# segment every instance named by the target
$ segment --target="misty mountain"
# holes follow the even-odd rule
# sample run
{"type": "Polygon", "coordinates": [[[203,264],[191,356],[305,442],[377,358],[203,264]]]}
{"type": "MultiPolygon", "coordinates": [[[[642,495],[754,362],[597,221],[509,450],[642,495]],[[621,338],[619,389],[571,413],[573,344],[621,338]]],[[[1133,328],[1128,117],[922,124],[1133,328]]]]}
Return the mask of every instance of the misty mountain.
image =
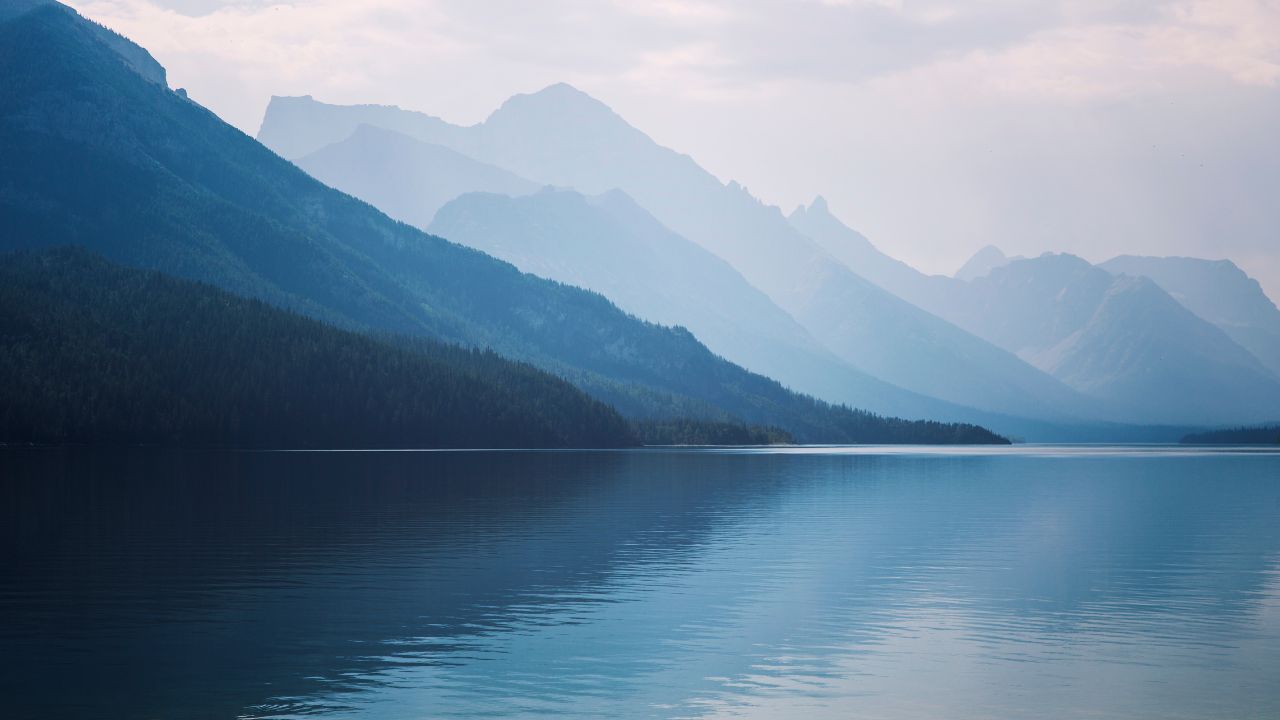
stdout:
{"type": "Polygon", "coordinates": [[[102,29],[54,3],[15,15],[0,25],[0,156],[6,160],[0,183],[0,251],[77,243],[114,261],[200,281],[348,327],[386,331],[485,347],[556,373],[633,416],[693,416],[779,426],[801,440],[852,441],[922,433],[916,437],[957,437],[954,427],[903,424],[817,402],[714,356],[687,332],[635,320],[597,294],[521,273],[510,265],[392,220],[368,205],[322,184],[201,107],[134,67],[139,49],[118,36],[103,41],[102,29]]]}
{"type": "Polygon", "coordinates": [[[1073,255],[1045,255],[1038,258],[1014,261],[964,285],[950,300],[954,320],[994,343],[1016,353],[1083,393],[1109,400],[1147,422],[1253,422],[1274,418],[1280,405],[1280,384],[1252,355],[1215,326],[1193,314],[1147,278],[1114,275],[1073,255]]]}
{"type": "Polygon", "coordinates": [[[968,261],[957,270],[953,277],[958,280],[969,281],[988,275],[994,268],[1002,267],[1016,260],[1026,259],[1024,256],[1007,256],[998,248],[992,245],[987,245],[974,254],[968,261]]]}
{"type": "MultiPolygon", "coordinates": [[[[1213,331],[1191,313],[1180,313],[1161,297],[1161,289],[1119,282],[1110,273],[1071,255],[1047,255],[1033,259],[1006,256],[994,247],[983,248],[955,278],[925,275],[881,253],[870,241],[835,218],[821,199],[791,215],[790,221],[841,260],[886,289],[1025,360],[1080,391],[1109,404],[1109,410],[1130,421],[1165,423],[1209,422],[1274,417],[1266,404],[1272,383],[1231,339],[1213,331]],[[1180,386],[1195,376],[1195,389],[1180,386]],[[1255,382],[1257,394],[1246,390],[1255,382]]],[[[1229,264],[1218,266],[1215,281],[1182,282],[1186,292],[1199,298],[1199,304],[1245,337],[1265,345],[1269,302],[1255,283],[1229,264]],[[1215,295],[1202,289],[1217,285],[1236,287],[1236,292],[1215,295]]],[[[1133,270],[1142,260],[1116,259],[1113,269],[1128,261],[1133,270]]],[[[1179,274],[1169,271],[1168,283],[1174,285],[1179,274]]]]}
{"type": "Polygon", "coordinates": [[[389,107],[325,105],[306,98],[272,99],[258,137],[284,154],[313,151],[295,138],[336,141],[364,122],[393,129],[424,141],[440,144],[532,180],[598,194],[619,187],[671,229],[729,262],[747,281],[765,293],[841,359],[882,380],[925,395],[993,411],[1055,417],[1093,414],[1096,405],[1010,354],[914,306],[859,276],[789,224],[778,209],[764,205],[735,183],[723,184],[687,157],[660,146],[601,103],[566,85],[554,85],[536,94],[513,96],[484,122],[464,129],[433,118],[389,107]]]}
{"type": "Polygon", "coordinates": [[[787,218],[791,226],[813,241],[834,258],[860,276],[897,297],[940,317],[937,309],[945,307],[955,282],[952,278],[928,275],[883,252],[862,234],[846,225],[834,215],[823,197],[819,196],[808,206],[798,206],[787,218]]]}
{"type": "Polygon", "coordinates": [[[618,189],[590,199],[575,191],[547,189],[537,194],[516,198],[486,193],[467,194],[441,208],[428,230],[516,265],[520,270],[602,293],[628,312],[655,323],[685,326],[715,353],[803,392],[874,411],[969,420],[982,414],[897,389],[848,366],[822,347],[801,326],[721,259],[668,229],[618,189]]]}
{"type": "Polygon", "coordinates": [[[350,137],[304,156],[296,163],[327,184],[367,201],[392,216],[511,263],[522,271],[602,293],[629,313],[652,322],[687,327],[714,352],[749,369],[772,377],[798,390],[875,411],[951,417],[963,414],[965,410],[894,388],[846,365],[810,337],[809,333],[722,260],[666,228],[619,190],[593,198],[549,188],[531,197],[506,197],[533,191],[532,184],[498,168],[475,161],[442,146],[425,143],[396,132],[361,123],[350,137]],[[455,200],[437,215],[438,204],[469,190],[480,191],[455,200]]]}
{"type": "Polygon", "coordinates": [[[369,125],[359,125],[349,137],[297,159],[295,163],[318,180],[374,205],[393,218],[426,230],[440,206],[467,192],[483,191],[509,195],[522,195],[538,191],[538,185],[497,167],[479,162],[443,146],[420,142],[396,132],[369,125]]]}
{"type": "Polygon", "coordinates": [[[488,353],[424,341],[398,345],[343,330],[202,284],[111,264],[80,249],[0,254],[0,386],[7,388],[0,406],[0,442],[98,442],[250,447],[617,447],[635,443],[627,422],[612,409],[557,377],[488,353]]]}
{"type": "Polygon", "coordinates": [[[1152,280],[1192,312],[1217,326],[1240,345],[1247,349],[1275,374],[1280,375],[1280,311],[1257,282],[1229,260],[1205,260],[1197,258],[1120,256],[1101,264],[1102,268],[1114,273],[1146,277],[1152,280]]]}

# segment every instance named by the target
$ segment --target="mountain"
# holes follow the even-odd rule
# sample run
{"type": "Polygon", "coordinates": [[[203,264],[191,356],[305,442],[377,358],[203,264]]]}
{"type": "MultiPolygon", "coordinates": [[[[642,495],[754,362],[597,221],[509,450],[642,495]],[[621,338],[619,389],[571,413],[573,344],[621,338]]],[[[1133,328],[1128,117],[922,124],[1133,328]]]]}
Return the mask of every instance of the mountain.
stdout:
{"type": "Polygon", "coordinates": [[[1257,282],[1229,260],[1209,260],[1180,257],[1155,257],[1121,256],[1100,264],[1102,268],[1112,273],[1146,277],[1152,280],[1192,312],[1217,326],[1240,345],[1247,349],[1274,374],[1280,377],[1280,311],[1257,282]]]}
{"type": "MultiPolygon", "coordinates": [[[[724,261],[666,228],[624,193],[616,190],[590,199],[575,191],[547,189],[534,195],[516,198],[487,193],[466,194],[441,209],[428,230],[512,263],[523,271],[596,291],[612,299],[623,310],[655,323],[686,326],[713,351],[750,369],[771,376],[801,390],[841,401],[863,400],[884,394],[883,402],[914,401],[904,392],[898,392],[844,365],[812,339],[807,332],[724,261]]],[[[879,409],[872,402],[859,405],[879,409]]]]}
{"type": "Polygon", "coordinates": [[[309,95],[297,97],[272,96],[256,139],[286,159],[298,159],[347,139],[362,125],[385,129],[430,143],[456,149],[462,144],[467,132],[438,118],[421,113],[400,110],[394,107],[374,105],[340,106],[322,105],[330,111],[317,115],[316,108],[320,104],[309,95]]]}
{"type": "Polygon", "coordinates": [[[423,141],[439,144],[533,180],[595,194],[621,188],[669,228],[729,262],[751,284],[761,290],[843,361],[886,382],[929,396],[990,411],[1064,418],[1093,414],[1094,404],[1021,360],[904,301],[859,276],[789,224],[779,210],[764,205],[735,183],[723,184],[688,158],[658,145],[603,104],[566,85],[555,85],[535,94],[514,96],[482,123],[464,129],[433,118],[390,107],[324,105],[308,98],[272,99],[258,137],[284,154],[314,150],[295,140],[305,136],[312,144],[341,139],[362,123],[391,128],[423,141]]]}
{"type": "Polygon", "coordinates": [[[1079,391],[1109,402],[1146,422],[1191,423],[1256,422],[1275,418],[1280,404],[1280,384],[1252,355],[1215,326],[1191,313],[1148,278],[1114,275],[1075,256],[1047,254],[1035,259],[1015,261],[967,284],[951,297],[950,310],[955,321],[994,343],[1016,353],[1079,391]]]}
{"type": "Polygon", "coordinates": [[[511,195],[522,195],[537,191],[540,186],[497,167],[479,162],[442,146],[418,141],[399,133],[368,125],[359,125],[349,137],[300,158],[294,162],[318,180],[376,206],[391,217],[423,229],[429,225],[437,210],[444,204],[465,193],[479,191],[511,195]]]}
{"type": "Polygon", "coordinates": [[[978,252],[955,278],[925,275],[882,253],[869,240],[839,221],[821,199],[791,214],[790,221],[839,259],[888,291],[1012,353],[1104,404],[1112,417],[1145,423],[1194,423],[1273,418],[1266,404],[1274,385],[1232,340],[1238,335],[1254,342],[1254,347],[1266,347],[1268,319],[1276,311],[1256,284],[1229,264],[1217,265],[1221,277],[1198,284],[1182,280],[1188,273],[1158,272],[1153,263],[1119,258],[1103,270],[1073,256],[1048,254],[1038,258],[1007,257],[993,246],[978,252]],[[1107,270],[1136,269],[1139,264],[1151,267],[1173,287],[1180,287],[1207,314],[1218,318],[1226,338],[1190,313],[1179,312],[1157,286],[1120,282],[1107,270]],[[1237,288],[1225,298],[1204,289],[1217,285],[1237,288]],[[1194,377],[1193,389],[1182,385],[1194,377]]]}
{"type": "Polygon", "coordinates": [[[984,422],[1007,420],[905,391],[858,371],[826,350],[798,323],[720,258],[666,228],[624,193],[616,190],[590,199],[570,190],[547,189],[529,197],[508,198],[529,191],[515,175],[406,135],[362,124],[348,138],[304,156],[297,163],[318,179],[373,204],[394,217],[516,265],[521,271],[599,292],[633,315],[655,323],[684,326],[716,353],[748,369],[772,377],[801,392],[880,413],[984,422]],[[472,189],[481,191],[454,200],[437,213],[437,201],[472,189]]]}
{"type": "MultiPolygon", "coordinates": [[[[814,242],[833,257],[865,279],[898,296],[916,304],[913,298],[933,285],[935,280],[903,262],[891,257],[880,250],[866,237],[844,224],[832,214],[824,197],[818,196],[808,206],[800,205],[786,218],[791,226],[814,242]]],[[[936,278],[942,283],[946,279],[936,278]]]]}
{"type": "Polygon", "coordinates": [[[952,419],[1003,420],[903,391],[845,365],[816,342],[803,328],[725,262],[665,227],[624,193],[616,190],[590,199],[574,191],[548,189],[534,195],[517,198],[485,193],[466,194],[442,208],[428,230],[512,263],[524,271],[602,293],[630,313],[655,323],[686,326],[715,353],[803,392],[874,411],[952,419]]]}
{"type": "Polygon", "coordinates": [[[957,270],[953,277],[958,280],[969,281],[988,275],[992,270],[1006,265],[1015,260],[1026,259],[1022,256],[1007,257],[999,248],[989,245],[982,248],[957,270]]]}
{"type": "MultiPolygon", "coordinates": [[[[802,397],[713,355],[685,330],[660,327],[628,316],[599,295],[518,272],[513,266],[391,220],[365,203],[325,186],[190,100],[136,69],[131,59],[142,51],[118,36],[102,39],[103,30],[63,6],[49,3],[0,22],[0,155],[6,162],[0,182],[0,251],[78,243],[119,263],[198,280],[347,327],[427,337],[495,351],[553,372],[635,417],[695,417],[779,426],[801,441],[845,441],[908,436],[900,424],[802,397]]],[[[916,439],[956,437],[955,429],[921,424],[916,439]]]]}
{"type": "Polygon", "coordinates": [[[395,346],[194,282],[110,264],[84,250],[58,250],[0,255],[0,385],[7,389],[0,407],[0,442],[101,442],[253,447],[617,447],[635,443],[627,423],[616,412],[558,378],[492,354],[422,341],[409,347],[395,346]]]}

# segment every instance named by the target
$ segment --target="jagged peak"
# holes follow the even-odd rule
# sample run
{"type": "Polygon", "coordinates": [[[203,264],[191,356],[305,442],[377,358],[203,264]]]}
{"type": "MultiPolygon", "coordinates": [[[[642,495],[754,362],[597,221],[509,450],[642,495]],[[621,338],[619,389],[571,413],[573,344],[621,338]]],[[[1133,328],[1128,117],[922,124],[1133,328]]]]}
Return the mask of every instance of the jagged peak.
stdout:
{"type": "Polygon", "coordinates": [[[807,206],[803,204],[797,205],[793,211],[785,216],[790,221],[795,222],[799,222],[811,216],[817,218],[828,218],[839,222],[831,212],[825,197],[821,195],[816,195],[812,201],[807,206]]]}

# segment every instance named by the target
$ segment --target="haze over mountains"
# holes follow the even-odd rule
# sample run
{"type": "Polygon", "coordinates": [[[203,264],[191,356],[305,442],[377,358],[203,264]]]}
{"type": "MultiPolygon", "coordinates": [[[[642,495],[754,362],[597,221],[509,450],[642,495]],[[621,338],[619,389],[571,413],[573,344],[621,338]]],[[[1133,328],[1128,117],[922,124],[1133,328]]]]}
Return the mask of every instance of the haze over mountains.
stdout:
{"type": "MultiPolygon", "coordinates": [[[[442,144],[535,181],[574,188],[590,195],[620,188],[671,229],[729,262],[746,280],[764,292],[840,359],[885,381],[911,391],[987,411],[1018,414],[1030,407],[1040,408],[1041,417],[1066,418],[1088,417],[1094,410],[1088,400],[1011,355],[915,307],[858,276],[790,226],[778,210],[764,205],[737,184],[723,185],[689,158],[657,145],[602,104],[563,84],[534,94],[514,97],[482,124],[462,129],[435,118],[389,107],[324,105],[308,98],[273,99],[258,137],[271,147],[277,137],[339,137],[362,124],[380,124],[427,142],[442,144]],[[291,126],[306,119],[316,128],[294,131],[291,126]]],[[[311,151],[292,140],[279,150],[311,151]]]]}
{"type": "Polygon", "coordinates": [[[416,141],[393,131],[369,125],[360,125],[349,137],[297,159],[296,164],[317,179],[371,203],[395,219],[426,229],[442,205],[467,192],[488,192],[513,196],[529,194],[539,189],[538,185],[503,169],[477,161],[443,146],[416,141]]]}
{"type": "Polygon", "coordinates": [[[79,244],[115,262],[197,280],[356,331],[425,338],[486,349],[559,376],[629,418],[773,425],[800,441],[972,441],[995,437],[971,425],[902,422],[830,403],[891,415],[980,424],[1036,439],[1135,437],[1132,424],[1193,426],[1264,422],[1280,414],[1280,311],[1235,265],[1186,259],[1118,258],[1099,268],[1069,255],[1011,259],[988,247],[952,277],[926,275],[891,257],[832,214],[821,198],[787,216],[735,183],[722,183],[689,157],[658,145],[603,104],[564,84],[509,99],[484,122],[467,128],[391,106],[330,106],[308,98],[272,98],[256,143],[165,83],[165,72],[144,50],[56,3],[30,1],[0,17],[0,150],[7,162],[0,188],[1,251],[79,244]]]}
{"type": "Polygon", "coordinates": [[[600,292],[625,310],[647,321],[687,327],[715,353],[803,392],[877,412],[986,422],[991,415],[908,392],[876,379],[840,360],[724,261],[662,225],[623,192],[615,190],[594,198],[548,188],[527,197],[513,198],[493,192],[473,192],[448,204],[430,225],[422,221],[424,207],[434,208],[439,189],[446,183],[457,189],[470,180],[476,191],[494,191],[492,166],[461,159],[455,152],[390,131],[362,124],[345,140],[304,156],[298,163],[318,178],[428,231],[484,251],[533,274],[600,292]],[[412,202],[417,195],[424,198],[421,205],[412,202]],[[481,170],[472,173],[466,162],[481,170]],[[446,157],[447,167],[435,162],[446,157]]]}
{"type": "Polygon", "coordinates": [[[803,441],[984,441],[998,438],[978,427],[886,419],[801,396],[715,356],[685,330],[662,327],[627,315],[600,295],[523,273],[505,263],[394,221],[368,205],[321,184],[163,83],[163,73],[145,51],[53,2],[39,3],[0,22],[0,151],[6,170],[0,189],[0,251],[76,244],[124,264],[197,280],[352,329],[424,337],[492,350],[553,372],[631,417],[688,417],[777,425],[803,441]]]}
{"type": "Polygon", "coordinates": [[[1206,260],[1193,258],[1120,256],[1099,265],[1107,271],[1149,278],[1195,314],[1217,326],[1275,373],[1280,375],[1280,311],[1257,282],[1229,260],[1206,260]]]}
{"type": "Polygon", "coordinates": [[[1171,258],[1120,258],[1096,267],[1075,256],[1046,254],[1037,258],[1007,257],[995,247],[983,248],[954,278],[925,275],[881,253],[870,241],[835,218],[821,200],[790,215],[792,223],[820,242],[834,255],[886,289],[1020,357],[1077,390],[1106,403],[1119,416],[1150,422],[1261,422],[1273,417],[1280,398],[1280,378],[1273,371],[1280,349],[1274,342],[1280,314],[1253,281],[1231,263],[1171,258]],[[1157,274],[1183,300],[1175,300],[1159,284],[1145,278],[1157,274]]]}
{"type": "MultiPolygon", "coordinates": [[[[381,125],[421,142],[444,146],[536,182],[597,194],[620,190],[667,229],[725,260],[833,356],[864,373],[914,393],[989,412],[1070,422],[1211,423],[1264,420],[1275,415],[1277,354],[1269,347],[1271,322],[1254,312],[1249,321],[1202,318],[1185,301],[1168,303],[1164,286],[1120,281],[1095,267],[1087,299],[1049,294],[1080,289],[1055,277],[1050,259],[1007,258],[994,247],[983,250],[954,277],[928,276],[889,256],[831,214],[823,198],[785,217],[735,183],[722,184],[688,157],[659,146],[599,102],[564,84],[512,98],[482,123],[464,128],[431,116],[385,106],[332,106],[307,98],[272,98],[258,138],[283,154],[316,152],[309,145],[340,144],[362,125],[381,125]],[[984,279],[1026,262],[1002,284],[984,279]],[[1188,383],[1196,386],[1173,394],[1168,389],[1188,383]]],[[[510,218],[513,206],[491,197],[482,213],[473,203],[464,224],[455,213],[429,228],[529,269],[622,298],[636,296],[609,279],[626,276],[625,254],[610,268],[608,255],[584,252],[637,233],[622,226],[606,230],[586,219],[558,220],[553,233],[541,217],[510,218]],[[538,247],[513,245],[522,221],[538,247]]],[[[745,348],[718,345],[712,330],[694,320],[706,304],[688,299],[661,312],[664,323],[683,312],[688,326],[727,356],[791,383],[795,374],[761,362],[745,348]]],[[[382,165],[371,156],[351,157],[348,167],[325,167],[324,181],[359,195],[364,189],[349,179],[395,168],[392,176],[404,173],[404,154],[382,165]]],[[[678,273],[664,272],[644,282],[657,297],[681,282],[678,273]]],[[[851,384],[845,394],[801,384],[804,389],[856,404],[863,389],[851,384]]],[[[763,322],[745,330],[761,339],[771,336],[763,322]]],[[[369,194],[360,196],[380,206],[395,202],[369,194]]],[[[619,301],[641,316],[654,309],[619,301]]]]}

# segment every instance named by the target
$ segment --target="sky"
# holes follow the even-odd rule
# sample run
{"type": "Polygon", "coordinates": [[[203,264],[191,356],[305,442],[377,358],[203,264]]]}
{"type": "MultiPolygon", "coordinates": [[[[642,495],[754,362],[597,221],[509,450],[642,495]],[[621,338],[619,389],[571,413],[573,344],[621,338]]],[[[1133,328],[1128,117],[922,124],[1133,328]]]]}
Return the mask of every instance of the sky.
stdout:
{"type": "Polygon", "coordinates": [[[270,95],[311,95],[324,102],[393,104],[465,125],[480,121],[511,95],[565,81],[600,99],[660,143],[689,154],[724,181],[736,180],[785,212],[821,193],[837,215],[887,252],[929,272],[950,274],[978,249],[992,243],[1011,255],[1069,251],[1096,262],[1121,254],[1172,255],[1233,259],[1280,302],[1280,0],[976,0],[965,2],[890,0],[302,0],[71,0],[70,6],[146,46],[168,70],[171,83],[249,134],[255,135],[270,95]]]}

